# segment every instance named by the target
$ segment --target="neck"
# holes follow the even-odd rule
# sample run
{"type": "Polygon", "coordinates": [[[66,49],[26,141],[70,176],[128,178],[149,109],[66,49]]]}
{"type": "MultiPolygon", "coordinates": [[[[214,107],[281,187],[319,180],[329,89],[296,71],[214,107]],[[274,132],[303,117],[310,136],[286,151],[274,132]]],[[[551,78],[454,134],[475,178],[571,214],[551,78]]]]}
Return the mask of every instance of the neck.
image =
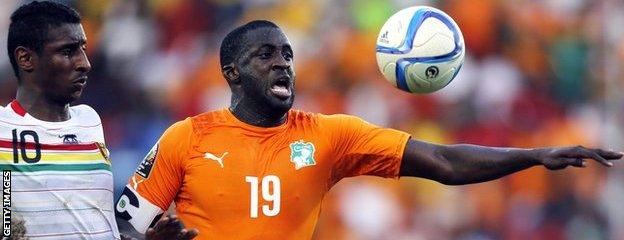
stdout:
{"type": "Polygon", "coordinates": [[[17,92],[16,99],[26,112],[35,118],[43,121],[56,122],[65,121],[70,119],[69,110],[69,103],[61,103],[53,101],[45,97],[42,93],[38,93],[35,91],[30,91],[19,88],[17,92]]]}
{"type": "Polygon", "coordinates": [[[240,104],[233,104],[228,108],[233,114],[236,118],[243,122],[254,126],[263,127],[274,127],[279,126],[285,123],[287,116],[287,112],[283,113],[274,113],[277,111],[263,111],[256,108],[246,107],[246,105],[240,104]]]}

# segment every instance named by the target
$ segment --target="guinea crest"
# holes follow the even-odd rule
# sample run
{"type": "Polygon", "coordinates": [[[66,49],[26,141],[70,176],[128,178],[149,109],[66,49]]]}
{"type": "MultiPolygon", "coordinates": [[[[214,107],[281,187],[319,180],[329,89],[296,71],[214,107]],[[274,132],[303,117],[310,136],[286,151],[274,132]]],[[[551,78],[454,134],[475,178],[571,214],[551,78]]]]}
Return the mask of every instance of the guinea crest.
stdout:
{"type": "Polygon", "coordinates": [[[154,164],[158,150],[158,141],[148,153],[143,160],[139,165],[136,170],[136,173],[142,177],[147,179],[148,178],[154,164]]]}
{"type": "Polygon", "coordinates": [[[296,171],[304,167],[316,165],[314,157],[315,148],[313,144],[302,140],[301,140],[290,143],[291,154],[290,157],[290,161],[294,163],[296,171]]]}
{"type": "Polygon", "coordinates": [[[110,151],[109,151],[104,143],[96,142],[97,145],[100,151],[100,152],[105,159],[110,165],[111,162],[110,155],[110,151]]]}

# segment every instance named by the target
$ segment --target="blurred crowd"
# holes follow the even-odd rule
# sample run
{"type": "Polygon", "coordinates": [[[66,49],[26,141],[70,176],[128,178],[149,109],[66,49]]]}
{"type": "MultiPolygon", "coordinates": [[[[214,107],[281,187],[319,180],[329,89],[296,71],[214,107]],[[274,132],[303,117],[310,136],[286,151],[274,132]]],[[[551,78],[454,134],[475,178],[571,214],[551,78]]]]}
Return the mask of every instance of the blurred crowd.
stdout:
{"type": "MultiPolygon", "coordinates": [[[[444,1],[374,0],[238,0],[67,0],[62,2],[76,7],[83,16],[88,42],[88,52],[93,69],[89,77],[89,85],[80,102],[89,104],[99,112],[103,122],[107,144],[112,153],[117,194],[145,154],[169,125],[186,117],[228,106],[229,90],[220,72],[218,51],[221,39],[232,28],[253,19],[271,19],[283,27],[295,50],[296,88],[296,108],[323,113],[347,113],[357,115],[372,123],[407,131],[418,139],[439,143],[470,143],[498,146],[530,147],[581,144],[624,151],[624,100],[621,73],[624,47],[624,2],[617,0],[451,0],[444,1]],[[464,35],[468,54],[462,71],[448,87],[434,94],[412,95],[397,90],[384,80],[375,63],[375,43],[379,28],[392,13],[412,5],[430,5],[444,10],[456,20],[464,35]]],[[[457,187],[446,186],[425,180],[403,178],[398,181],[366,177],[342,180],[327,196],[315,235],[318,239],[624,239],[624,162],[609,170],[591,162],[587,168],[550,172],[538,167],[489,183],[457,187]]],[[[6,46],[0,52],[0,104],[5,105],[14,98],[16,82],[6,54],[6,46]]],[[[10,13],[23,1],[0,1],[0,45],[5,46],[10,13]]]]}

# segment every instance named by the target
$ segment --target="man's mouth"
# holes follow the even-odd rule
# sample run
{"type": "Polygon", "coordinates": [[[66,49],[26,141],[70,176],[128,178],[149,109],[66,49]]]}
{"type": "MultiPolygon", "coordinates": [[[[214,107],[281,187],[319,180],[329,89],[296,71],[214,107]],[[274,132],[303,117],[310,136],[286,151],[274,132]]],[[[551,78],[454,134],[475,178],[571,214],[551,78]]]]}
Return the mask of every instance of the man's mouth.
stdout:
{"type": "Polygon", "coordinates": [[[74,86],[82,90],[86,86],[87,82],[87,77],[86,76],[78,78],[72,82],[74,86]]]}
{"type": "Polygon", "coordinates": [[[291,97],[292,96],[292,92],[290,87],[291,85],[289,77],[279,78],[276,82],[274,82],[270,89],[270,92],[275,96],[281,99],[287,99],[291,97]]]}

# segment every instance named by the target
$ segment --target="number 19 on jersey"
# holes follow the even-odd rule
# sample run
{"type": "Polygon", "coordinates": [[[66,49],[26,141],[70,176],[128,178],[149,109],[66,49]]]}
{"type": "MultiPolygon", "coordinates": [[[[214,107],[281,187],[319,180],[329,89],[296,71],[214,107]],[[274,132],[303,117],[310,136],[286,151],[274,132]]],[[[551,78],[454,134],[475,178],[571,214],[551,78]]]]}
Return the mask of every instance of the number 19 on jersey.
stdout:
{"type": "MultiPolygon", "coordinates": [[[[273,175],[267,175],[261,179],[261,194],[264,201],[268,202],[272,202],[272,204],[262,204],[262,213],[266,216],[272,217],[278,215],[280,211],[280,180],[277,176],[273,175]]],[[[246,176],[245,181],[250,184],[250,218],[258,218],[259,193],[258,189],[259,181],[258,177],[254,176],[246,176]]]]}

